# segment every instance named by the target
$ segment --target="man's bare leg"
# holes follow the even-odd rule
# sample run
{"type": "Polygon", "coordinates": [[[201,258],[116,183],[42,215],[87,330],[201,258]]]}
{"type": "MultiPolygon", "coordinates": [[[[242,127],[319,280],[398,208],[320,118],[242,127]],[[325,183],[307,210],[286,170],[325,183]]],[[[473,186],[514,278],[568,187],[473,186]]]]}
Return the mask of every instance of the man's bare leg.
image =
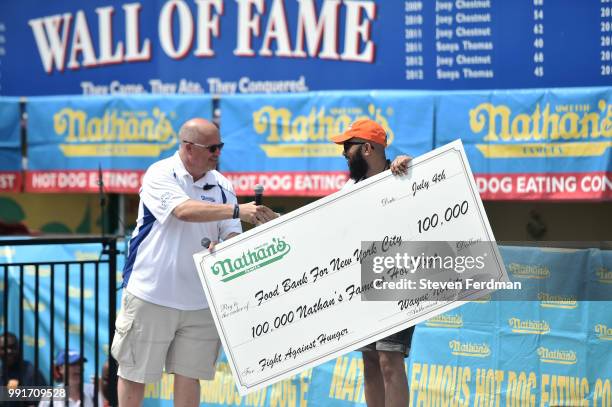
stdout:
{"type": "Polygon", "coordinates": [[[143,401],[145,384],[131,381],[120,377],[118,379],[118,385],[117,389],[118,393],[118,399],[119,407],[140,407],[143,401]]]}
{"type": "Polygon", "coordinates": [[[362,351],[364,367],[364,390],[367,407],[385,407],[385,388],[379,364],[379,356],[377,351],[362,351]]]}
{"type": "Polygon", "coordinates": [[[379,363],[384,383],[385,407],[408,407],[409,403],[409,397],[408,384],[404,362],[404,354],[400,352],[379,351],[379,363]]]}
{"type": "Polygon", "coordinates": [[[199,380],[183,376],[175,373],[174,376],[174,407],[198,407],[200,403],[200,384],[199,380]]]}

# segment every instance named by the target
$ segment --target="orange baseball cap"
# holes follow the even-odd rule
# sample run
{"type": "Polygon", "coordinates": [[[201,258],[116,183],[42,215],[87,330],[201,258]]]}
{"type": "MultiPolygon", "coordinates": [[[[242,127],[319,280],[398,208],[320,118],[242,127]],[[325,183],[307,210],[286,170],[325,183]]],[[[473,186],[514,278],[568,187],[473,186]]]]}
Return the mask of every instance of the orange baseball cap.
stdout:
{"type": "Polygon", "coordinates": [[[353,122],[344,133],[332,136],[331,139],[335,144],[342,144],[352,138],[358,138],[371,141],[386,147],[387,145],[387,136],[383,127],[376,122],[370,119],[361,119],[353,122]]]}

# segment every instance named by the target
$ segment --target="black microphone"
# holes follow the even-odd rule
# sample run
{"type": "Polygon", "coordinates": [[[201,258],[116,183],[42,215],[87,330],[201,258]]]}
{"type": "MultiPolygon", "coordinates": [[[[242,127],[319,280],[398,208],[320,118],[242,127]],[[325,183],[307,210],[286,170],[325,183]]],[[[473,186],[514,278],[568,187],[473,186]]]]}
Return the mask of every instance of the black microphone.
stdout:
{"type": "Polygon", "coordinates": [[[262,205],[262,200],[264,189],[264,188],[261,184],[257,184],[254,188],[255,196],[255,204],[258,205],[262,205]]]}
{"type": "Polygon", "coordinates": [[[205,248],[209,248],[210,244],[211,244],[211,240],[209,238],[204,237],[201,241],[201,246],[205,248]]]}

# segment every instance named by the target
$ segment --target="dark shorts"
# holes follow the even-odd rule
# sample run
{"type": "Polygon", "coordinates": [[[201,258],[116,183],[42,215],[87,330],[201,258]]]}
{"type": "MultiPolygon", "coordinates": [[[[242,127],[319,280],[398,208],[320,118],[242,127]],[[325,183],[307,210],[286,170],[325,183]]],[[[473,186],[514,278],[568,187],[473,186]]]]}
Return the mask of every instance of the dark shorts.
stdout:
{"type": "Polygon", "coordinates": [[[360,351],[384,351],[401,352],[407,357],[409,353],[411,345],[411,342],[415,327],[413,326],[381,339],[358,349],[360,351]]]}

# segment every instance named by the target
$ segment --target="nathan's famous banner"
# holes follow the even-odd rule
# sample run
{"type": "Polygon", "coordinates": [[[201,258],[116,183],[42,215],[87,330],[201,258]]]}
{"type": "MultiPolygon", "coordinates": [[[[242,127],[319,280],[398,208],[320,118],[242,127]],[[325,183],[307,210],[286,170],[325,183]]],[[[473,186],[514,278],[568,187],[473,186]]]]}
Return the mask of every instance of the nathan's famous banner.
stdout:
{"type": "MultiPolygon", "coordinates": [[[[354,120],[366,117],[377,121],[387,129],[389,144],[386,155],[391,159],[400,154],[417,156],[458,138],[462,140],[482,197],[486,200],[608,200],[612,198],[612,88],[578,88],[572,89],[455,92],[376,91],[366,92],[314,92],[299,94],[222,96],[220,102],[222,140],[226,141],[219,168],[232,180],[239,195],[251,195],[255,184],[263,184],[268,195],[289,196],[324,196],[341,188],[347,178],[347,166],[340,147],[331,142],[330,137],[345,130],[354,120]]],[[[25,183],[27,191],[98,191],[98,167],[103,171],[104,188],[113,192],[136,192],[140,185],[140,176],[152,162],[170,155],[176,150],[178,128],[188,117],[212,117],[212,99],[208,96],[175,96],[170,97],[150,96],[113,97],[49,97],[28,99],[28,166],[25,183]]]]}
{"type": "Polygon", "coordinates": [[[28,115],[28,169],[26,173],[26,192],[97,191],[99,187],[99,172],[101,172],[104,189],[109,192],[137,192],[141,183],[141,178],[148,166],[158,160],[172,155],[179,147],[178,133],[181,125],[187,120],[194,117],[212,118],[212,99],[205,96],[177,96],[170,98],[135,96],[118,98],[106,97],[42,97],[29,99],[26,108],[28,115]]]}
{"type": "Polygon", "coordinates": [[[221,98],[222,126],[223,139],[226,143],[221,162],[221,171],[231,179],[238,194],[251,194],[256,183],[263,185],[267,195],[320,196],[335,192],[343,186],[347,178],[347,163],[342,154],[342,147],[333,143],[329,137],[344,131],[357,119],[368,118],[376,121],[386,129],[388,142],[387,157],[391,159],[400,154],[417,156],[431,150],[433,146],[433,125],[434,105],[432,96],[423,92],[315,92],[307,94],[264,96],[251,95],[229,96],[221,98]]]}
{"type": "Polygon", "coordinates": [[[532,301],[497,301],[486,298],[434,318],[419,326],[413,345],[409,379],[412,405],[443,405],[453,400],[460,406],[608,406],[612,401],[612,315],[609,311],[610,301],[580,301],[575,297],[561,295],[559,290],[569,284],[584,288],[584,299],[592,298],[590,292],[606,289],[606,298],[612,299],[612,287],[610,277],[612,263],[609,251],[511,247],[499,247],[511,279],[534,291],[532,301]]]}
{"type": "Polygon", "coordinates": [[[436,103],[436,145],[440,146],[461,137],[469,159],[482,199],[610,200],[612,195],[612,88],[581,88],[540,90],[446,93],[439,96],[436,103]]]}
{"type": "Polygon", "coordinates": [[[21,144],[20,121],[20,108],[18,99],[14,98],[0,98],[0,192],[18,191],[21,187],[21,177],[22,161],[21,144]]]}
{"type": "MultiPolygon", "coordinates": [[[[535,292],[531,301],[498,301],[488,296],[432,318],[416,327],[410,357],[406,360],[411,406],[611,406],[612,402],[612,323],[611,301],[581,301],[561,294],[554,289],[569,283],[582,287],[589,292],[606,289],[607,297],[612,299],[612,252],[596,249],[578,250],[500,246],[500,252],[512,280],[535,292]]],[[[363,363],[360,352],[350,352],[334,360],[286,380],[241,398],[236,390],[226,358],[220,358],[214,381],[202,382],[201,403],[205,406],[323,406],[336,407],[365,406],[363,380],[363,363]]],[[[161,382],[146,386],[145,407],[172,406],[172,376],[164,376],[161,382]]],[[[585,293],[583,299],[589,299],[591,294],[585,293]]]]}

